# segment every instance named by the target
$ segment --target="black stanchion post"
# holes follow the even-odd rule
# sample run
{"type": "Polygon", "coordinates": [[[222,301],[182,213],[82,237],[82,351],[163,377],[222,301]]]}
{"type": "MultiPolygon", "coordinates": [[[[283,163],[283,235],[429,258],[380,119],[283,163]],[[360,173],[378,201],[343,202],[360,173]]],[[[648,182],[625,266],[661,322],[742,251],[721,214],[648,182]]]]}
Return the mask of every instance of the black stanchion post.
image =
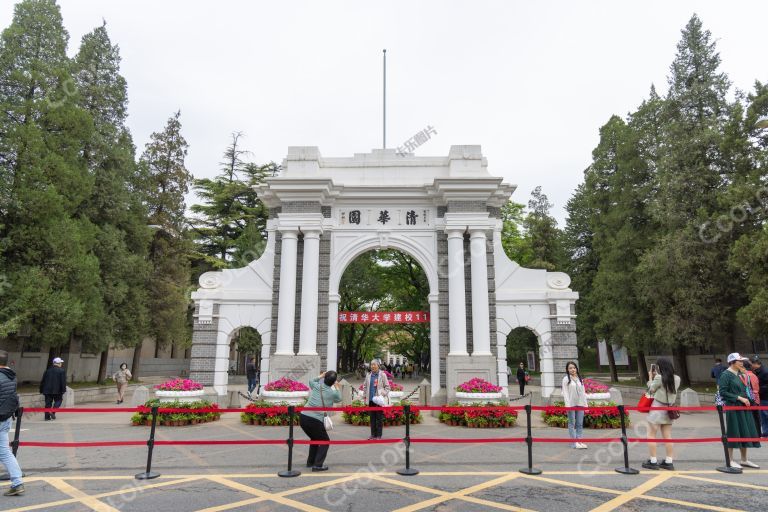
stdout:
{"type": "Polygon", "coordinates": [[[717,409],[721,431],[721,438],[724,450],[725,466],[715,468],[720,472],[732,474],[741,474],[743,469],[731,467],[727,443],[727,436],[723,411],[723,405],[717,405],[717,409]]]}
{"type": "Polygon", "coordinates": [[[287,440],[288,450],[288,465],[287,470],[278,472],[278,476],[283,477],[295,477],[301,475],[300,471],[292,469],[292,460],[294,441],[294,422],[295,406],[292,405],[288,406],[289,424],[289,436],[287,440]]]}
{"type": "Polygon", "coordinates": [[[410,467],[410,429],[411,415],[410,404],[404,404],[405,428],[405,436],[404,440],[405,448],[405,468],[397,471],[398,474],[406,476],[418,475],[419,471],[410,467]]]}
{"type": "Polygon", "coordinates": [[[616,472],[629,475],[635,475],[639,473],[639,470],[630,467],[629,464],[628,445],[626,429],[625,410],[623,405],[618,405],[619,414],[622,434],[621,432],[621,441],[623,446],[624,466],[615,469],[616,472]]]}
{"type": "Polygon", "coordinates": [[[150,434],[150,436],[147,442],[148,452],[146,471],[135,475],[135,478],[141,480],[146,480],[158,478],[160,474],[151,470],[153,450],[155,441],[155,436],[158,414],[158,406],[154,406],[151,408],[152,420],[150,434]]]}
{"type": "Polygon", "coordinates": [[[530,475],[538,475],[542,473],[542,470],[533,467],[532,458],[532,447],[533,443],[532,436],[532,408],[531,404],[527,404],[525,408],[527,420],[527,433],[526,442],[528,450],[528,466],[519,470],[522,473],[530,475]]]}

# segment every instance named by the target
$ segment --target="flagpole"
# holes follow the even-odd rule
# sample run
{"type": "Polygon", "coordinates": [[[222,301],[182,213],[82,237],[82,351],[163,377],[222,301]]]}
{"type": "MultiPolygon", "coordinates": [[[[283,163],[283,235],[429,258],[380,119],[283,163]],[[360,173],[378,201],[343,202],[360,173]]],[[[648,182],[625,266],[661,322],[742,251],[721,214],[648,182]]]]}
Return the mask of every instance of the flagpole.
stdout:
{"type": "Polygon", "coordinates": [[[383,49],[383,148],[386,149],[386,53],[387,49],[383,49]]]}

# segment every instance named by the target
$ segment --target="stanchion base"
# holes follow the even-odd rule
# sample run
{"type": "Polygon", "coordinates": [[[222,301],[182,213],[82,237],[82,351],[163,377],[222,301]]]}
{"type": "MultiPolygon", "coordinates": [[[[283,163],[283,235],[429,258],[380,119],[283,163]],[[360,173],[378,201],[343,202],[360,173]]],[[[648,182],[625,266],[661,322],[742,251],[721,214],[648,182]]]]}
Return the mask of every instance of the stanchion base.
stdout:
{"type": "Polygon", "coordinates": [[[541,470],[537,468],[529,468],[525,467],[527,468],[522,468],[518,471],[524,474],[531,475],[537,475],[542,474],[542,470],[541,470]]]}
{"type": "Polygon", "coordinates": [[[743,470],[739,468],[727,467],[717,467],[716,470],[723,473],[732,474],[742,474],[743,470]]]}
{"type": "Polygon", "coordinates": [[[622,474],[631,475],[635,475],[639,474],[639,470],[633,468],[627,467],[621,467],[615,469],[616,472],[622,474]]]}
{"type": "Polygon", "coordinates": [[[283,477],[296,477],[301,475],[301,472],[297,470],[284,470],[286,471],[282,471],[278,472],[278,476],[283,477]]]}
{"type": "Polygon", "coordinates": [[[405,476],[411,476],[419,474],[419,471],[413,468],[405,468],[396,471],[397,474],[405,476]]]}
{"type": "Polygon", "coordinates": [[[143,472],[145,473],[140,473],[135,475],[135,479],[142,480],[149,480],[157,478],[161,475],[160,474],[156,472],[143,472]]]}

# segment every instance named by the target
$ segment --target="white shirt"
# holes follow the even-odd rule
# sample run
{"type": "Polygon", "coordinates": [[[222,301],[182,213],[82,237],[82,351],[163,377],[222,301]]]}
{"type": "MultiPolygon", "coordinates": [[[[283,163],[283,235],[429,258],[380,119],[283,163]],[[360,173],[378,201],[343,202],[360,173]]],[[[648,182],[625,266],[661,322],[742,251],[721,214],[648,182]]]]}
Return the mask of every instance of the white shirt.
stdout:
{"type": "Polygon", "coordinates": [[[577,377],[571,377],[570,380],[568,374],[563,378],[562,385],[562,392],[566,408],[567,407],[577,407],[575,406],[587,407],[587,402],[585,389],[582,381],[577,377]]]}

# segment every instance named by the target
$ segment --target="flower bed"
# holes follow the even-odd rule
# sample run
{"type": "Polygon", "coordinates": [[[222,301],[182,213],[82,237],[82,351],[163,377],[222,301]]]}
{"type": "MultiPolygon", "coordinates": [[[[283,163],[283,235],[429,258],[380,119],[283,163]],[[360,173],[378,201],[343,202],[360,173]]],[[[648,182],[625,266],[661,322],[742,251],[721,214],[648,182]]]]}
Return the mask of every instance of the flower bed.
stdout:
{"type": "MultiPolygon", "coordinates": [[[[344,407],[342,417],[345,423],[351,424],[356,426],[363,425],[370,425],[370,415],[368,411],[356,410],[367,406],[362,400],[354,400],[350,406],[344,407]]],[[[396,426],[405,424],[405,415],[403,409],[396,409],[392,407],[388,407],[383,410],[384,416],[384,426],[396,426]]],[[[417,424],[422,423],[423,418],[419,409],[415,406],[411,406],[411,424],[417,424]]],[[[406,405],[397,402],[395,405],[406,405]]]]}
{"type": "Polygon", "coordinates": [[[589,378],[584,378],[582,381],[584,385],[585,391],[588,394],[608,393],[610,388],[606,385],[596,380],[589,378]]]}
{"type": "MultiPolygon", "coordinates": [[[[602,429],[621,428],[621,420],[617,409],[612,410],[608,409],[590,409],[585,409],[584,424],[584,428],[602,429]]],[[[554,405],[546,408],[542,413],[542,420],[549,426],[567,428],[567,411],[556,408],[563,407],[565,402],[560,401],[554,403],[554,405]]],[[[599,401],[590,405],[599,406],[615,406],[615,402],[605,401],[599,401]]],[[[628,413],[625,412],[625,425],[630,426],[630,419],[628,413]]]]}
{"type": "MultiPolygon", "coordinates": [[[[245,412],[241,413],[241,421],[246,424],[272,426],[285,426],[289,425],[288,403],[282,402],[277,404],[264,400],[259,400],[246,405],[245,412]]],[[[294,426],[299,424],[299,414],[295,413],[293,419],[294,426]]]]}
{"type": "Polygon", "coordinates": [[[309,395],[309,387],[301,382],[292,380],[284,376],[283,378],[270,382],[262,389],[260,394],[261,398],[273,406],[286,405],[302,405],[306,400],[309,395]]]}
{"type": "Polygon", "coordinates": [[[467,393],[501,393],[503,387],[494,385],[489,382],[479,378],[474,378],[463,383],[456,387],[456,392],[467,393]]]}
{"type": "Polygon", "coordinates": [[[157,419],[157,425],[172,426],[183,426],[193,424],[212,422],[220,419],[221,413],[217,412],[194,412],[195,409],[219,409],[218,404],[213,403],[205,400],[200,400],[192,402],[182,401],[174,401],[168,402],[157,399],[148,400],[144,405],[138,407],[139,411],[131,417],[131,421],[132,425],[137,426],[143,425],[150,426],[152,419],[151,408],[154,406],[170,409],[189,409],[189,412],[167,413],[159,413],[157,419]]]}
{"type": "Polygon", "coordinates": [[[501,407],[508,406],[507,401],[500,404],[490,403],[478,403],[468,405],[463,405],[456,403],[445,406],[441,408],[439,416],[439,422],[452,426],[463,426],[471,428],[506,428],[515,426],[517,419],[518,411],[514,410],[492,409],[481,410],[479,409],[467,410],[466,407],[481,407],[485,406],[496,407],[501,407]]]}
{"type": "Polygon", "coordinates": [[[176,378],[178,379],[173,379],[154,386],[154,389],[161,391],[179,391],[186,392],[203,390],[204,386],[200,383],[190,379],[186,379],[176,378]]]}
{"type": "Polygon", "coordinates": [[[299,392],[308,391],[310,388],[306,385],[298,381],[295,381],[285,377],[268,383],[264,388],[267,391],[299,392]]]}

